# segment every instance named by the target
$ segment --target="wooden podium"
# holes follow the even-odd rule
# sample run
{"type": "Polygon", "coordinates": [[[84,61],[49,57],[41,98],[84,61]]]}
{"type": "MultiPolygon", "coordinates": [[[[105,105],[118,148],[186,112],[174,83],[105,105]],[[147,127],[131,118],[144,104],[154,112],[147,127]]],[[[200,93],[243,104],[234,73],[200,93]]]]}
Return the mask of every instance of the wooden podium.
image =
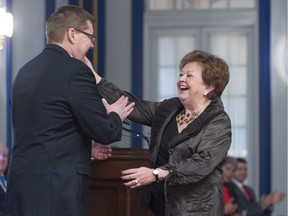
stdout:
{"type": "Polygon", "coordinates": [[[113,148],[112,157],[105,161],[92,160],[92,165],[91,180],[89,196],[88,216],[151,216],[155,215],[148,209],[142,206],[142,196],[143,188],[130,189],[124,186],[121,178],[121,171],[130,168],[136,168],[142,166],[149,166],[149,150],[145,149],[116,148],[115,148],[113,148]]]}

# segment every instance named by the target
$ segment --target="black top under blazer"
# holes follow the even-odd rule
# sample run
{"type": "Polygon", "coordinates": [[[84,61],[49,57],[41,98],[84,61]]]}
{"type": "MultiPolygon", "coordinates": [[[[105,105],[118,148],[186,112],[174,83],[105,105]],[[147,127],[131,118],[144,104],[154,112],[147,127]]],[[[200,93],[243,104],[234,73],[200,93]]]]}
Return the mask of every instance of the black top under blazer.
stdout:
{"type": "Polygon", "coordinates": [[[107,115],[96,86],[96,82],[91,70],[86,64],[70,56],[64,49],[57,45],[50,44],[37,56],[20,69],[13,86],[12,107],[14,138],[14,143],[8,178],[7,201],[5,205],[5,215],[10,216],[87,216],[87,198],[89,189],[91,150],[91,139],[106,144],[121,140],[122,124],[120,117],[114,112],[107,115]]]}

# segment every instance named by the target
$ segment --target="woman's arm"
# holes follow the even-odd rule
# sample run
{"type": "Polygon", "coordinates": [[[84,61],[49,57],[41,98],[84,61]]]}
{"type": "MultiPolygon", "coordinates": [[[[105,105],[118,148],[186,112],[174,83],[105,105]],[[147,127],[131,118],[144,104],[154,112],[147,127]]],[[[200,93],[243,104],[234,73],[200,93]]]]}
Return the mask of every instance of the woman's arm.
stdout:
{"type": "Polygon", "coordinates": [[[90,68],[94,75],[96,80],[97,88],[101,96],[105,98],[108,102],[109,104],[114,103],[117,99],[123,95],[127,96],[129,98],[129,102],[135,102],[135,104],[134,111],[130,114],[128,118],[133,121],[147,126],[151,126],[155,113],[156,110],[159,103],[150,101],[139,100],[137,97],[130,93],[122,90],[117,87],[114,83],[109,82],[104,78],[100,77],[99,75],[94,69],[91,63],[88,58],[84,58],[84,63],[90,68]]]}

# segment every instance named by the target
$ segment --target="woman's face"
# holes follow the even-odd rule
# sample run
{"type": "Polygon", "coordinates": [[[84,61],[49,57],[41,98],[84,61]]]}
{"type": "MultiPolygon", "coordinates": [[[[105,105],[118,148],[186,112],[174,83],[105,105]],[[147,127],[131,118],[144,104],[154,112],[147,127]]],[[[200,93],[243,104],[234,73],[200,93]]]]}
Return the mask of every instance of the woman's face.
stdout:
{"type": "Polygon", "coordinates": [[[226,164],[222,166],[223,174],[223,179],[225,183],[227,183],[231,181],[234,175],[235,171],[235,166],[234,168],[233,164],[227,163],[229,164],[226,164]]]}
{"type": "Polygon", "coordinates": [[[191,62],[184,65],[179,74],[179,77],[177,82],[178,94],[180,100],[184,105],[189,103],[190,102],[194,103],[193,102],[203,98],[203,94],[207,94],[212,90],[207,90],[210,88],[205,85],[203,80],[202,77],[202,68],[198,62],[191,62]]]}

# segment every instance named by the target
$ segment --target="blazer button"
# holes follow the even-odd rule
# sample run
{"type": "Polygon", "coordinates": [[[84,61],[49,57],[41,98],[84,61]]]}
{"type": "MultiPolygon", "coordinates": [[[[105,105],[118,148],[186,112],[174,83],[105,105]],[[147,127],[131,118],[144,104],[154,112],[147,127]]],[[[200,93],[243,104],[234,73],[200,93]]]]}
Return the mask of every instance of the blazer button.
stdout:
{"type": "Polygon", "coordinates": [[[173,149],[169,149],[168,152],[170,154],[172,154],[173,153],[173,149]]]}

